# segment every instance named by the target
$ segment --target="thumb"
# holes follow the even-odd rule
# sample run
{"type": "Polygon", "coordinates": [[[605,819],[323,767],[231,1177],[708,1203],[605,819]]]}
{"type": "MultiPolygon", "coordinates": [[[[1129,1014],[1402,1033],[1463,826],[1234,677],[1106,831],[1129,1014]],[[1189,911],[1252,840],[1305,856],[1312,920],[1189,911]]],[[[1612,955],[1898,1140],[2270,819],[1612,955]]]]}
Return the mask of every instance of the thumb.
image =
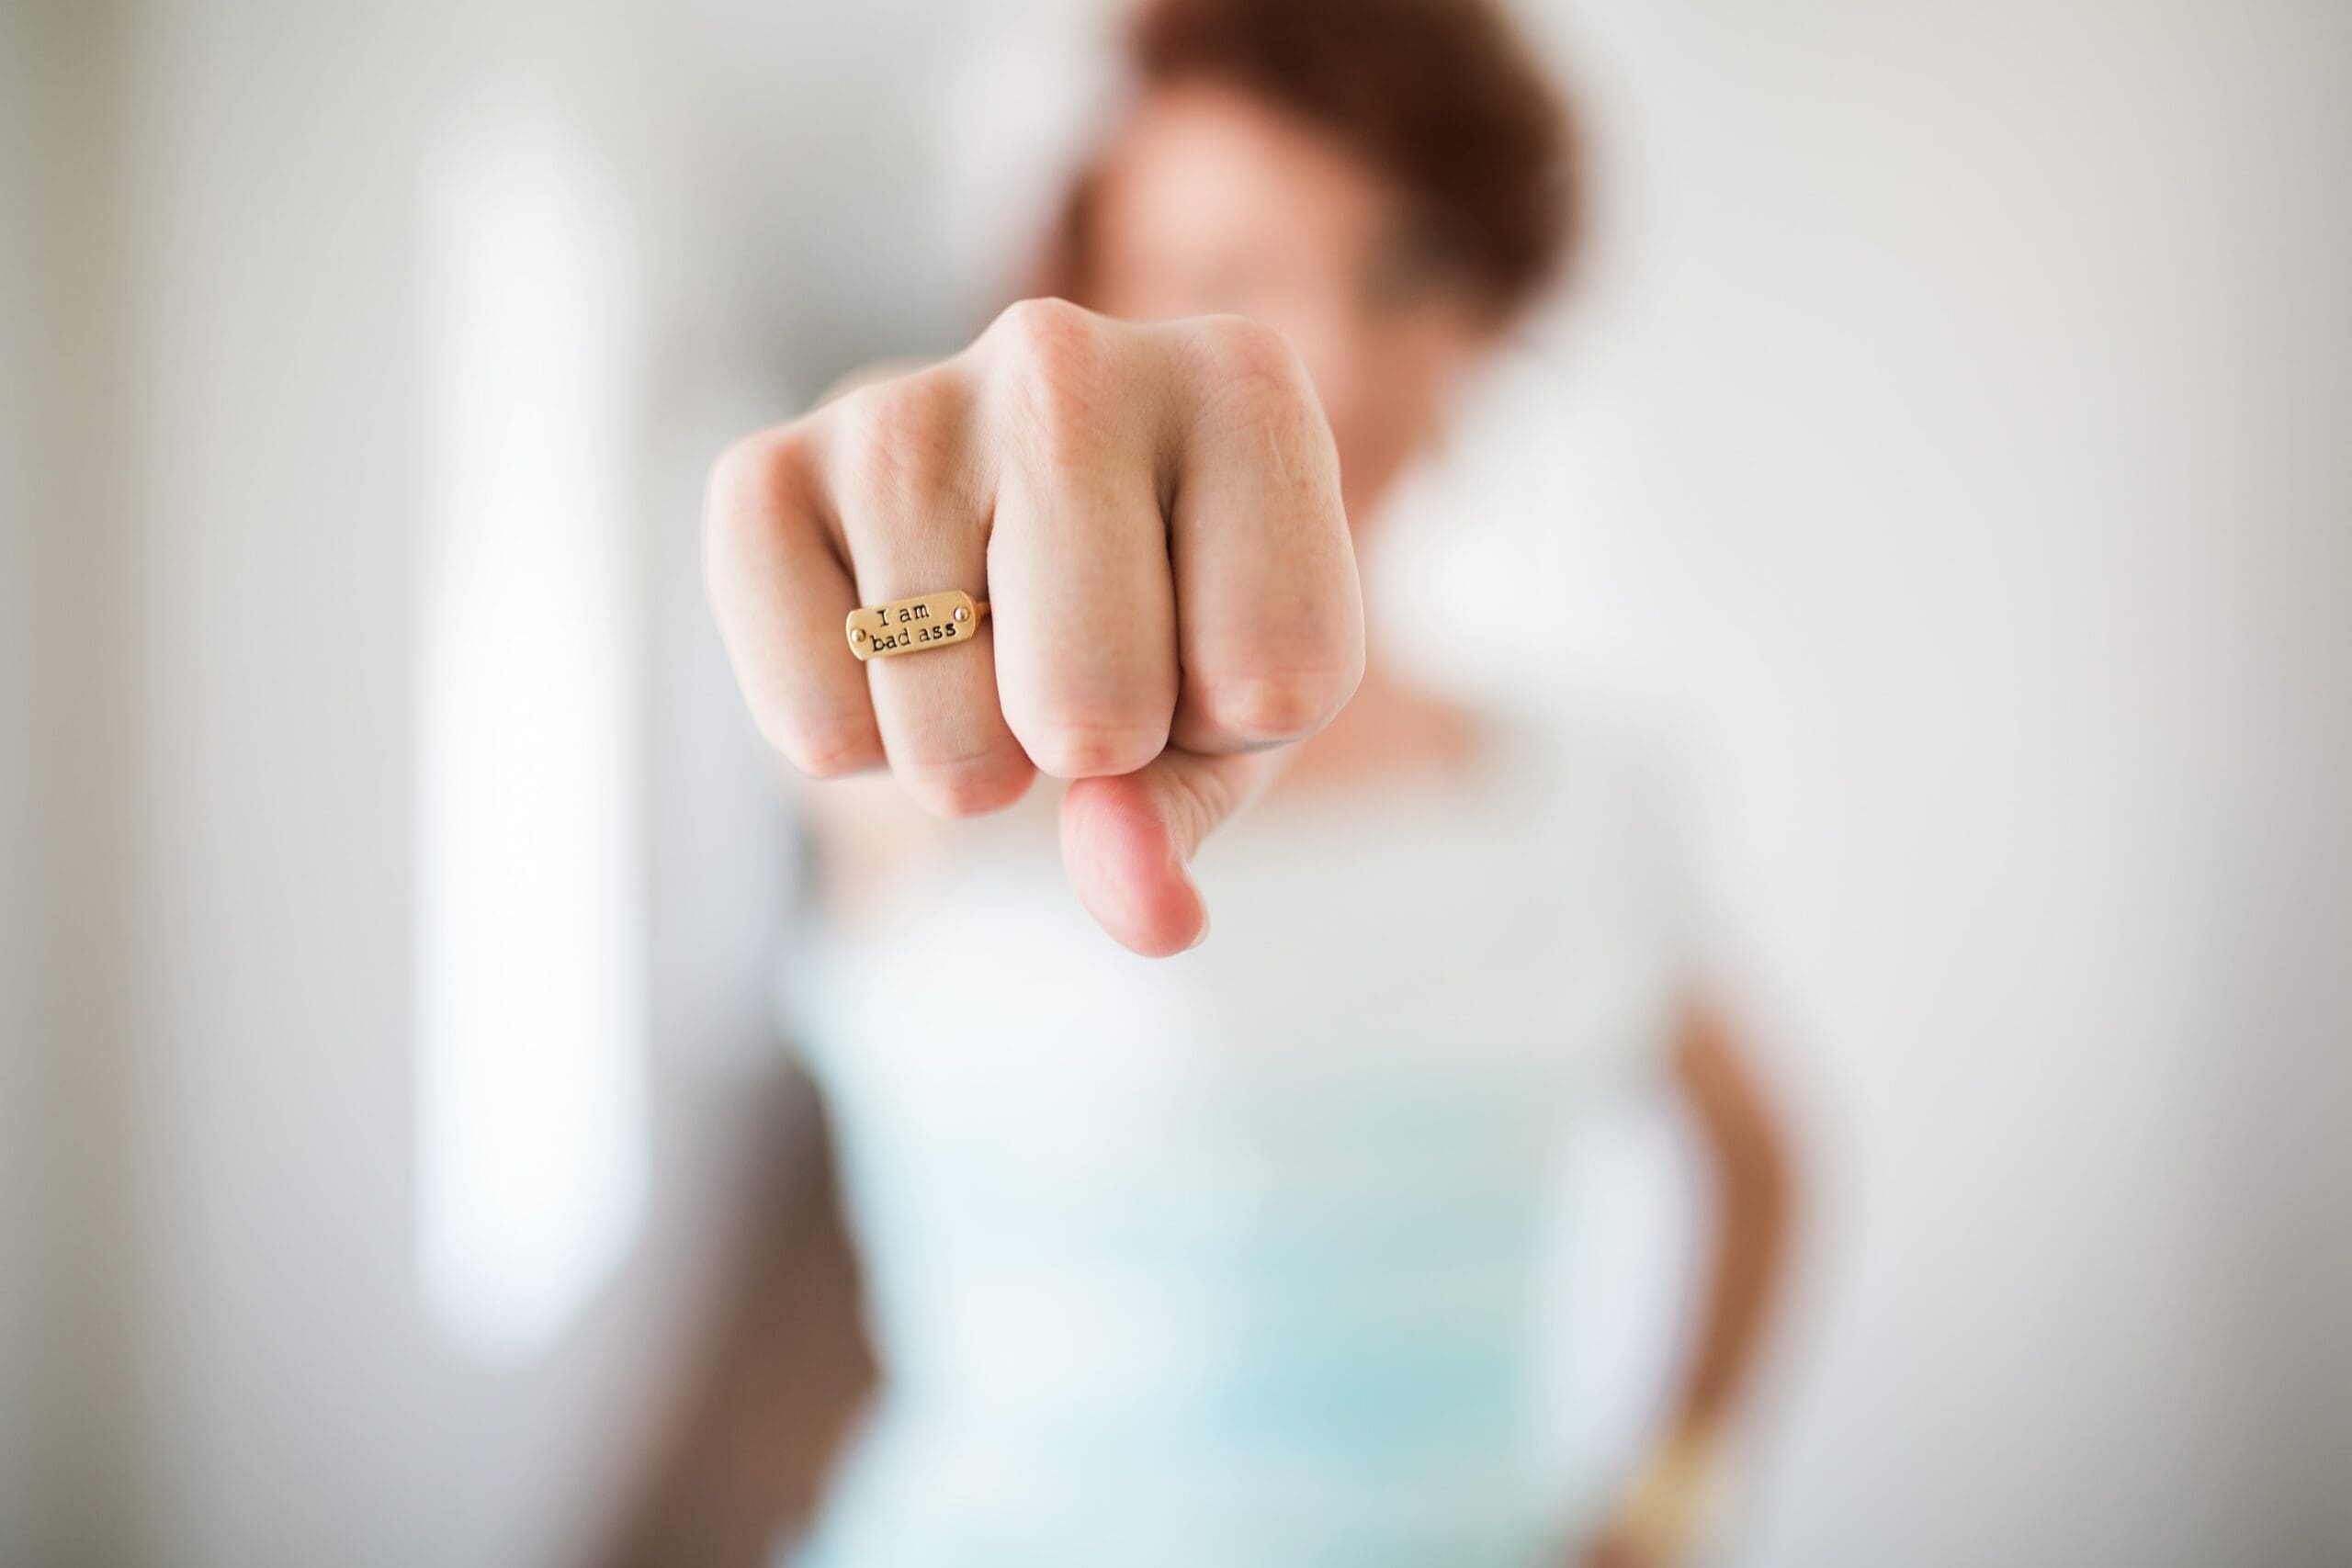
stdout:
{"type": "Polygon", "coordinates": [[[1171,748],[1136,773],[1076,780],[1065,794],[1059,816],[1065,872],[1085,908],[1116,942],[1143,956],[1164,957],[1188,950],[1205,939],[1208,924],[1206,907],[1186,867],[1206,837],[1264,790],[1285,766],[1292,749],[1212,756],[1171,748]]]}

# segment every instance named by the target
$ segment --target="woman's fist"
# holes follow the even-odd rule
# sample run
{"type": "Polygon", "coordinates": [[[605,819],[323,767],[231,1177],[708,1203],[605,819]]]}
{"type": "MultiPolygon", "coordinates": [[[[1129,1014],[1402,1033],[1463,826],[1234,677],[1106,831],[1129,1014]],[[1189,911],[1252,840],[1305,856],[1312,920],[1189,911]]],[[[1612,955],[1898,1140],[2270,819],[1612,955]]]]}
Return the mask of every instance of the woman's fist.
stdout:
{"type": "Polygon", "coordinates": [[[1039,771],[1078,782],[1064,802],[1064,853],[1080,895],[1114,936],[1142,953],[1176,952],[1198,938],[1204,916],[1182,866],[1202,836],[1272,777],[1272,763],[1252,753],[1317,731],[1352,695],[1364,663],[1361,600],[1329,432],[1298,356],[1272,330],[1230,316],[1150,325],[1123,324],[1055,299],[1016,304],[955,359],[855,390],[799,421],[738,442],[714,468],[706,526],[707,584],[737,675],[761,732],[798,769],[820,779],[887,764],[909,794],[936,814],[963,817],[1012,804],[1039,771]],[[992,606],[979,636],[905,657],[859,662],[843,636],[852,608],[957,589],[992,606]]]}

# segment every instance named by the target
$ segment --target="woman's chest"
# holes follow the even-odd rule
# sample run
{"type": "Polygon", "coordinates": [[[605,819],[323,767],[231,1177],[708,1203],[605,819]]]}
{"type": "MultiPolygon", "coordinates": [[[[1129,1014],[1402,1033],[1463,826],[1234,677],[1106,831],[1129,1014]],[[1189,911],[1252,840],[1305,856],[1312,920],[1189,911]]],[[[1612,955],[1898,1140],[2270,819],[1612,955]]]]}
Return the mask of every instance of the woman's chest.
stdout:
{"type": "Polygon", "coordinates": [[[1600,840],[1580,842],[1559,824],[1524,814],[1486,820],[1458,811],[1435,821],[1394,821],[1382,832],[1344,821],[1274,823],[1216,847],[1196,870],[1213,913],[1213,935],[1194,953],[1157,962],[1126,954],[1093,928],[1044,855],[979,857],[933,879],[874,937],[817,952],[800,973],[806,1046],[844,1115],[878,1117],[904,1134],[953,1141],[976,1125],[1068,1152],[1091,1144],[1103,1161],[1214,1147],[1240,1168],[1261,1148],[1296,1167],[1320,1150],[1431,1147],[1453,1127],[1493,1138],[1555,1120],[1561,1100],[1636,1066],[1654,1047],[1675,978],[1664,900],[1600,840]]]}

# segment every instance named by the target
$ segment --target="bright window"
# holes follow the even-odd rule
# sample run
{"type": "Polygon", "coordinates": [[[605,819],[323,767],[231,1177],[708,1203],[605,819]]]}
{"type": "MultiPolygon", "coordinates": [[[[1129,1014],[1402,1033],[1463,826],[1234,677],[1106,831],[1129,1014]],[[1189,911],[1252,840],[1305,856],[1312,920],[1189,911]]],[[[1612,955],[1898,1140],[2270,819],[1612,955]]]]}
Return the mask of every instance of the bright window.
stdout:
{"type": "Polygon", "coordinates": [[[648,1177],[645,906],[638,604],[628,505],[635,278],[620,208],[595,169],[549,125],[493,126],[456,143],[427,172],[423,332],[427,446],[417,623],[415,874],[417,1249],[423,1303],[453,1342],[487,1358],[526,1356],[558,1336],[623,1260],[643,1221],[648,1177]]]}

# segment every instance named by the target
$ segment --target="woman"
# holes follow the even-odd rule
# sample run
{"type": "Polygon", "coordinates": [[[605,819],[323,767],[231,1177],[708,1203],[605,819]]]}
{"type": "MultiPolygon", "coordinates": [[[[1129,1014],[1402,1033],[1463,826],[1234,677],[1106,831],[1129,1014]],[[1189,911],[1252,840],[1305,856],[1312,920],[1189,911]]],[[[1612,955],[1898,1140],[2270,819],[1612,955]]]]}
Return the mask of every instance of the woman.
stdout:
{"type": "Polygon", "coordinates": [[[1500,1564],[1668,1562],[1688,1549],[1778,1280],[1788,1197],[1779,1136],[1734,1038],[1694,997],[1659,792],[1619,749],[1427,690],[1365,636],[1354,562],[1376,563],[1382,500],[1438,434],[1458,389],[1558,272],[1577,218],[1566,116],[1525,50],[1483,0],[1153,0],[1131,32],[1136,91],[1054,237],[1048,302],[1018,307],[953,361],[870,380],[800,423],[740,443],[714,475],[707,552],[713,601],[754,716],[787,758],[823,779],[888,766],[891,776],[815,787],[826,920],[786,981],[787,1010],[830,1108],[884,1377],[797,1561],[826,1564],[1500,1564]],[[1653,1073],[1674,1085],[1713,1159],[1717,1225],[1701,1325],[1651,1456],[1611,1517],[1573,1519],[1528,1459],[1544,1178],[1575,1112],[1653,1073]],[[1065,888],[1037,773],[1057,779],[1065,888]]]}

